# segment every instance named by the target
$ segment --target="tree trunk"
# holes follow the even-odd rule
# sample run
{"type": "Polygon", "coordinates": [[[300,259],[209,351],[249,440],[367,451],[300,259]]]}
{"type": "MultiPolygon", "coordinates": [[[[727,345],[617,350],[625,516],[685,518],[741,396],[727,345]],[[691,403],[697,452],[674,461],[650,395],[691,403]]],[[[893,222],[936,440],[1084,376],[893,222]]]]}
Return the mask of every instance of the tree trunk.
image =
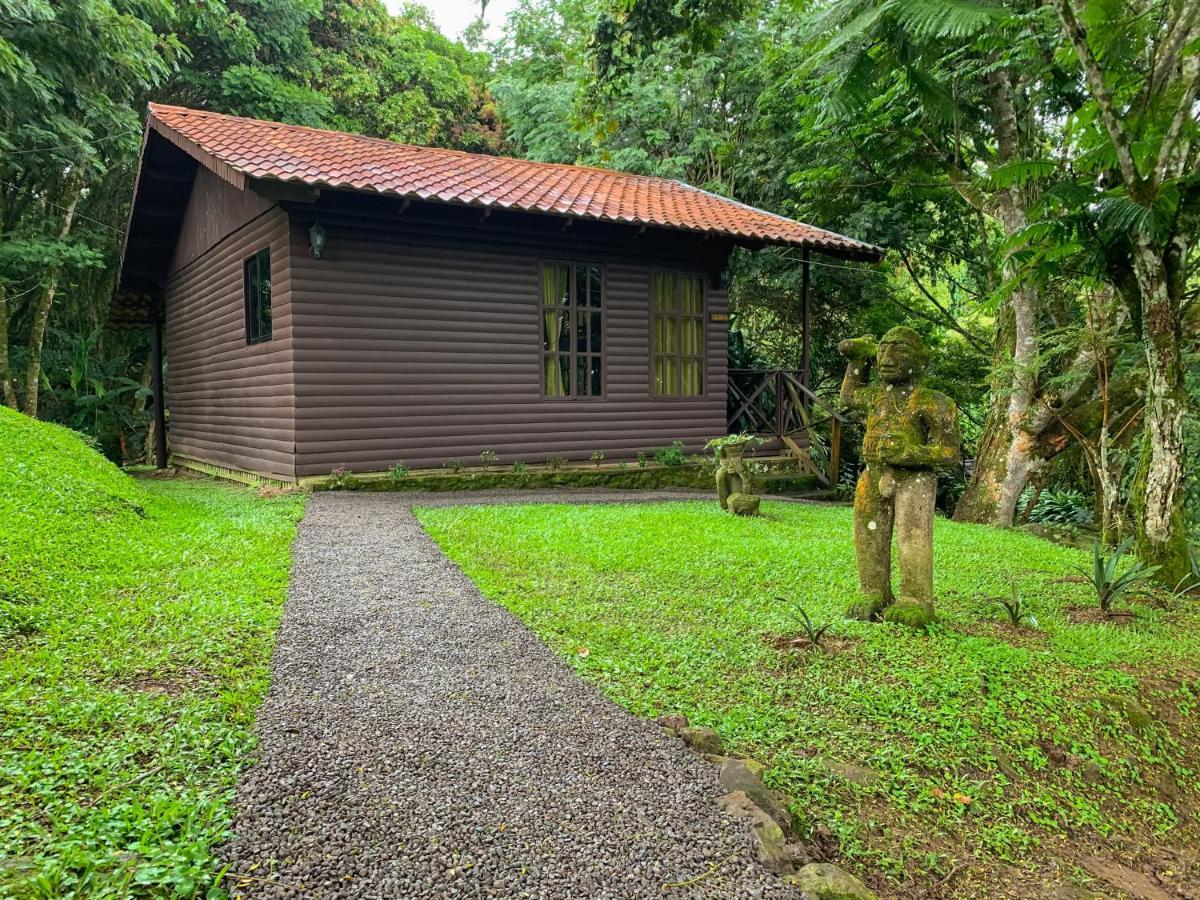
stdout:
{"type": "MultiPolygon", "coordinates": [[[[50,312],[60,276],[60,270],[55,266],[48,274],[46,284],[36,303],[30,333],[25,380],[24,413],[36,419],[38,408],[42,349],[50,312]]],[[[64,241],[70,233],[80,193],[73,185],[57,239],[64,241]]]]}
{"type": "Polygon", "coordinates": [[[1135,270],[1142,296],[1147,369],[1144,441],[1134,486],[1135,508],[1138,512],[1136,541],[1139,559],[1161,567],[1158,579],[1172,588],[1190,572],[1188,538],[1183,509],[1183,463],[1184,459],[1183,420],[1187,401],[1183,367],[1180,359],[1179,310],[1183,305],[1171,296],[1173,283],[1150,235],[1142,234],[1135,253],[1135,270]]]}
{"type": "Polygon", "coordinates": [[[9,351],[9,320],[6,296],[6,285],[0,281],[0,383],[2,387],[4,404],[13,409],[18,409],[18,402],[12,378],[9,351]]]}
{"type": "MultiPolygon", "coordinates": [[[[997,324],[996,354],[993,359],[993,371],[1012,371],[1007,383],[993,382],[988,415],[981,438],[972,480],[956,505],[955,520],[1006,526],[1013,525],[1017,501],[1029,478],[1043,462],[1034,452],[1038,436],[1025,431],[1037,391],[1038,334],[1037,330],[1038,290],[1028,281],[1014,288],[997,324]]],[[[1001,165],[1020,159],[1020,136],[1008,72],[998,69],[989,76],[995,115],[998,158],[1001,165]]],[[[999,216],[1007,239],[1023,231],[1027,225],[1026,200],[1019,185],[1015,182],[1001,191],[997,197],[999,216]]],[[[1003,264],[1006,278],[1013,278],[1017,273],[1010,254],[1003,264]]]]}

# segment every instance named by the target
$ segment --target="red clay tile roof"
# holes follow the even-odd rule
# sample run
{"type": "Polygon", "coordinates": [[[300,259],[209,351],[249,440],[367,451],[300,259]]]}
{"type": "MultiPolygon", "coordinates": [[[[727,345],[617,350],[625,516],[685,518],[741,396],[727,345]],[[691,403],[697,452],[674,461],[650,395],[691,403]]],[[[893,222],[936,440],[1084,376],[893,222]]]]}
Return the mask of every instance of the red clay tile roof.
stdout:
{"type": "Polygon", "coordinates": [[[880,248],[727,199],[674,180],[628,174],[588,167],[545,163],[402,144],[386,140],[151,103],[149,126],[212,165],[223,176],[245,187],[245,177],[267,179],[469,205],[488,206],[726,235],[766,243],[808,247],[837,254],[876,259],[884,252],[880,248]]]}

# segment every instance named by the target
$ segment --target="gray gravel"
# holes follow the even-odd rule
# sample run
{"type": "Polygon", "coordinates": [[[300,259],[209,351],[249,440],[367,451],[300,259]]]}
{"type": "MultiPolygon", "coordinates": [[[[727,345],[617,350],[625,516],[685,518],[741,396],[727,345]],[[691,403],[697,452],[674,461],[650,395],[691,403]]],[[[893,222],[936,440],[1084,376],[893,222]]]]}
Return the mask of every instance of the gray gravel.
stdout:
{"type": "Polygon", "coordinates": [[[799,895],[753,862],[748,831],[718,811],[716,769],[653,724],[624,712],[579,678],[507,611],[487,601],[424,533],[409,507],[469,502],[657,499],[696,496],[690,492],[638,493],[602,492],[493,492],[462,495],[319,493],[313,497],[297,538],[291,588],[274,656],[272,687],[257,719],[258,759],[238,788],[235,840],[222,851],[232,866],[228,885],[236,896],[381,898],[460,897],[607,898],[779,898],[799,895]],[[663,888],[702,876],[690,886],[663,888]]]}

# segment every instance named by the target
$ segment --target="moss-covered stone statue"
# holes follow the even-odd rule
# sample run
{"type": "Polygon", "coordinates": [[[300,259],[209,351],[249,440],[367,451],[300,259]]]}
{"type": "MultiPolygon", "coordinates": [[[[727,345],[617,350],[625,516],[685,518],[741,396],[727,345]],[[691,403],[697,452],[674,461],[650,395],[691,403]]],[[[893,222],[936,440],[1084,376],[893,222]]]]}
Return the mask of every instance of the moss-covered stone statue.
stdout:
{"type": "Polygon", "coordinates": [[[862,597],[846,611],[849,618],[869,620],[882,616],[885,620],[922,628],[934,620],[932,547],[937,470],[953,468],[960,460],[961,441],[955,404],[944,394],[922,386],[919,382],[928,362],[928,352],[918,333],[905,325],[890,329],[878,343],[870,335],[842,341],[838,350],[849,361],[841,389],[842,404],[866,416],[866,430],[862,451],[866,466],[858,481],[855,497],[855,545],[862,597]],[[897,537],[900,574],[899,601],[894,598],[891,583],[891,545],[894,529],[897,537]],[[880,378],[874,385],[869,381],[873,363],[880,378]]]}
{"type": "Polygon", "coordinates": [[[724,509],[737,515],[750,516],[758,515],[760,498],[754,495],[751,478],[743,456],[746,449],[755,439],[748,435],[732,435],[710,441],[706,446],[714,451],[717,463],[715,477],[719,504],[724,509]]]}

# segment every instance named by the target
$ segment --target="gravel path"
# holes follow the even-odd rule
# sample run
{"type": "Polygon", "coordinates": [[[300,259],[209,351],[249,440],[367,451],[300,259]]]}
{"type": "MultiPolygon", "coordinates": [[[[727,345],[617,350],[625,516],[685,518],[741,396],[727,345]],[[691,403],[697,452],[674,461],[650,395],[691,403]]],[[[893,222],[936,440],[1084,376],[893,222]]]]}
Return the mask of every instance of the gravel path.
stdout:
{"type": "Polygon", "coordinates": [[[462,897],[601,898],[780,898],[798,895],[752,861],[747,828],[718,812],[716,769],[653,724],[622,711],[576,675],[507,611],[487,601],[426,535],[410,512],[411,504],[552,500],[619,501],[693,497],[691,493],[495,492],[465,496],[319,493],[312,498],[296,542],[290,594],[273,659],[273,685],[256,721],[260,757],[239,786],[234,841],[223,850],[234,871],[252,877],[227,881],[236,896],[381,898],[462,897]]]}

